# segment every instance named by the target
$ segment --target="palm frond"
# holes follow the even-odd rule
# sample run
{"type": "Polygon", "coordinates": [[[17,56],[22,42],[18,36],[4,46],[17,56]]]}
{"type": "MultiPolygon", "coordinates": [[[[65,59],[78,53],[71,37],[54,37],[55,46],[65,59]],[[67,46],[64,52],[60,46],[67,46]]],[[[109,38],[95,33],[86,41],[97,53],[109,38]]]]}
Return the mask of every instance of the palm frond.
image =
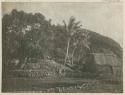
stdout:
{"type": "Polygon", "coordinates": [[[67,26],[65,21],[63,19],[64,26],[66,29],[67,26]]]}
{"type": "Polygon", "coordinates": [[[63,19],[64,27],[65,28],[68,33],[69,31],[69,30],[65,21],[63,19]]]}
{"type": "Polygon", "coordinates": [[[90,50],[89,44],[91,44],[86,40],[88,39],[84,39],[83,41],[82,39],[82,42],[84,46],[85,47],[90,50]]]}
{"type": "Polygon", "coordinates": [[[75,18],[72,16],[71,15],[68,25],[68,29],[70,30],[74,24],[75,22],[75,18]]]}

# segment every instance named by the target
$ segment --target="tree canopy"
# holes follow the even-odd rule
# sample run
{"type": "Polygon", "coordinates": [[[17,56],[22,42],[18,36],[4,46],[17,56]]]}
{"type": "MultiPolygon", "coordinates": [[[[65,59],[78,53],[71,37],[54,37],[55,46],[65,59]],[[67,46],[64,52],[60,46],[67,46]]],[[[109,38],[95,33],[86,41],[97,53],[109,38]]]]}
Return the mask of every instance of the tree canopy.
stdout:
{"type": "MultiPolygon", "coordinates": [[[[90,35],[94,35],[96,34],[92,34],[89,30],[83,29],[82,30],[80,22],[78,21],[73,17],[70,18],[68,23],[67,25],[63,19],[64,25],[55,25],[51,23],[51,19],[47,20],[44,15],[40,13],[36,13],[34,14],[30,13],[26,13],[23,11],[18,11],[15,9],[9,14],[5,14],[2,19],[2,39],[3,59],[3,65],[12,65],[11,62],[13,59],[17,59],[21,62],[19,63],[22,64],[25,62],[25,59],[33,58],[42,59],[46,58],[48,56],[54,60],[58,62],[59,60],[63,60],[60,62],[64,63],[64,60],[67,55],[72,57],[72,63],[76,63],[74,62],[81,60],[77,58],[82,58],[84,57],[86,53],[91,52],[92,47],[97,49],[95,42],[96,43],[100,43],[100,40],[95,38],[90,35]],[[67,47],[67,43],[69,44],[68,49],[67,47]],[[69,39],[70,37],[70,42],[68,41],[69,39]],[[66,54],[67,50],[68,52],[66,56],[66,54]],[[98,42],[95,41],[98,40],[98,42]]],[[[118,51],[116,51],[111,48],[109,49],[113,51],[118,55],[120,55],[118,51]]],[[[117,49],[118,45],[114,42],[113,41],[115,47],[113,48],[117,49]]],[[[103,41],[106,45],[111,47],[111,45],[106,43],[106,41],[103,41]]],[[[110,39],[109,40],[112,42],[110,39]]]]}

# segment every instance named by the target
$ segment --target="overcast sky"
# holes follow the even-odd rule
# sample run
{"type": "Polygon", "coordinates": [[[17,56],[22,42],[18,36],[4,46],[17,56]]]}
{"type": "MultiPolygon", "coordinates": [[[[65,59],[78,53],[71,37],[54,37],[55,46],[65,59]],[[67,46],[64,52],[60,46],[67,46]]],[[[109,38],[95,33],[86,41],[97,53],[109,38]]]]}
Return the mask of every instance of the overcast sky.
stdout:
{"type": "Polygon", "coordinates": [[[2,3],[2,10],[3,14],[8,13],[9,13],[13,10],[12,9],[22,10],[29,13],[29,12],[33,12],[34,13],[39,12],[43,14],[46,18],[47,19],[51,18],[52,19],[52,23],[57,24],[62,24],[62,20],[64,20],[68,21],[68,19],[72,16],[73,16],[77,19],[75,20],[81,21],[81,22],[83,26],[81,27],[89,29],[96,32],[109,37],[115,40],[116,41],[123,47],[123,17],[122,3],[41,3],[37,2],[39,3],[2,3]]]}

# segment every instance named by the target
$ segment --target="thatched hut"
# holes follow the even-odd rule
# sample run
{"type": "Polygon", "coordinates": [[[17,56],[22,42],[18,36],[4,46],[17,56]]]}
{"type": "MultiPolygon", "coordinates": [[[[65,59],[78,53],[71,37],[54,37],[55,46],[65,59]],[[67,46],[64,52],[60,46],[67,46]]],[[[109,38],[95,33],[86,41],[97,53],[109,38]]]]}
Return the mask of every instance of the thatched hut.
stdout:
{"type": "Polygon", "coordinates": [[[88,54],[88,55],[86,59],[86,61],[84,65],[84,70],[86,71],[88,70],[89,72],[98,73],[102,76],[105,77],[111,77],[115,78],[113,77],[118,78],[119,76],[119,79],[122,75],[122,62],[120,62],[117,56],[113,54],[101,53],[92,53],[88,54]]]}

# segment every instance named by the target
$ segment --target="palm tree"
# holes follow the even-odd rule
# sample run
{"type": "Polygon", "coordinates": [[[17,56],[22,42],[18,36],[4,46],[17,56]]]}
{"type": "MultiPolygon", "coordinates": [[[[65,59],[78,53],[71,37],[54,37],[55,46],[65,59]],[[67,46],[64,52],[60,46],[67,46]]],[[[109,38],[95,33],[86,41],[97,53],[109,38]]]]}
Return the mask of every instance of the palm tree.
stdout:
{"type": "MultiPolygon", "coordinates": [[[[80,41],[79,43],[81,47],[80,50],[81,53],[82,51],[82,50],[84,47],[88,49],[89,51],[90,49],[89,44],[90,46],[89,37],[89,32],[87,32],[87,29],[84,33],[83,31],[81,35],[79,42],[80,41]]],[[[79,64],[79,61],[81,58],[80,54],[79,53],[78,62],[79,64]]]]}
{"type": "MultiPolygon", "coordinates": [[[[74,53],[78,45],[79,43],[81,47],[80,49],[80,52],[82,52],[83,47],[88,48],[86,49],[90,50],[89,44],[90,46],[89,38],[89,34],[86,29],[85,33],[84,31],[83,33],[83,29],[82,31],[78,32],[78,36],[77,34],[76,37],[73,38],[75,39],[73,45],[74,43],[74,48],[72,52],[72,65],[73,63],[74,57],[74,53]]],[[[78,61],[78,63],[81,57],[79,53],[78,61]]]]}
{"type": "Polygon", "coordinates": [[[68,35],[67,45],[65,59],[64,61],[65,65],[68,59],[69,61],[69,52],[70,42],[73,35],[81,29],[81,25],[80,24],[79,26],[80,22],[76,22],[74,17],[72,15],[69,20],[68,25],[67,25],[65,21],[63,21],[65,29],[68,35]]]}
{"type": "Polygon", "coordinates": [[[74,58],[74,54],[78,44],[78,39],[74,44],[73,42],[74,49],[73,47],[72,56],[71,54],[72,59],[71,64],[73,64],[74,58]]]}

